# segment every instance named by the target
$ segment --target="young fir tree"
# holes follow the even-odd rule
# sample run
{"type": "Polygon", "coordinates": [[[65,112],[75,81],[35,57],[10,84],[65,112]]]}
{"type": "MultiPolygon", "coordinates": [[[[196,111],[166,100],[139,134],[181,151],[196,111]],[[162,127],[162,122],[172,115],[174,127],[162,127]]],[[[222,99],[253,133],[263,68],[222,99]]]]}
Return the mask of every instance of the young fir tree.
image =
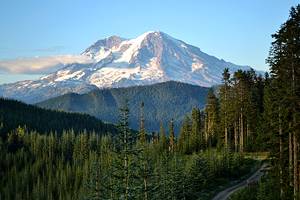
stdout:
{"type": "Polygon", "coordinates": [[[146,200],[152,199],[153,195],[155,191],[155,186],[153,182],[154,175],[153,172],[152,161],[153,163],[152,156],[150,153],[149,148],[147,144],[140,144],[139,147],[142,148],[138,156],[139,160],[138,165],[138,176],[139,174],[141,180],[139,180],[138,184],[139,184],[138,188],[139,188],[137,199],[141,199],[146,200]],[[143,145],[143,147],[140,146],[143,145]]]}
{"type": "Polygon", "coordinates": [[[139,143],[144,144],[145,144],[147,140],[145,126],[144,111],[144,102],[141,103],[140,112],[140,125],[139,136],[138,140],[139,138],[139,143]]]}
{"type": "Polygon", "coordinates": [[[136,139],[132,132],[129,128],[129,113],[128,102],[126,101],[125,105],[120,109],[119,124],[118,123],[119,129],[119,133],[117,137],[117,140],[115,144],[115,152],[116,150],[115,159],[113,162],[113,183],[112,187],[114,198],[119,199],[126,199],[124,200],[132,199],[138,196],[139,188],[139,182],[138,178],[141,178],[136,174],[138,171],[137,161],[138,157],[138,152],[136,148],[135,141],[136,139]]]}
{"type": "Polygon", "coordinates": [[[174,152],[175,150],[175,141],[176,143],[175,138],[174,125],[173,118],[170,122],[169,127],[169,150],[170,152],[174,152]]]}
{"type": "Polygon", "coordinates": [[[160,124],[159,139],[159,141],[160,151],[164,151],[167,150],[168,146],[167,139],[164,127],[162,121],[160,124]]]}
{"type": "Polygon", "coordinates": [[[88,180],[85,184],[86,190],[85,198],[83,199],[92,199],[97,200],[108,199],[105,195],[104,189],[102,183],[103,185],[103,174],[100,163],[98,159],[95,159],[97,160],[93,162],[91,168],[91,172],[88,180]]]}
{"type": "Polygon", "coordinates": [[[188,115],[186,115],[184,120],[180,129],[180,132],[178,140],[178,144],[177,146],[179,151],[183,153],[191,153],[192,150],[190,145],[191,137],[191,121],[188,115]]]}
{"type": "MultiPolygon", "coordinates": [[[[149,144],[147,140],[147,136],[145,127],[144,112],[144,103],[141,104],[140,124],[140,128],[138,141],[137,146],[138,152],[138,173],[141,180],[137,183],[139,184],[138,189],[139,187],[138,196],[134,198],[146,200],[152,199],[153,195],[152,195],[155,191],[155,187],[153,183],[153,178],[154,178],[152,162],[153,162],[151,153],[150,152],[149,144]]],[[[152,143],[154,146],[154,138],[152,138],[152,143]]]]}

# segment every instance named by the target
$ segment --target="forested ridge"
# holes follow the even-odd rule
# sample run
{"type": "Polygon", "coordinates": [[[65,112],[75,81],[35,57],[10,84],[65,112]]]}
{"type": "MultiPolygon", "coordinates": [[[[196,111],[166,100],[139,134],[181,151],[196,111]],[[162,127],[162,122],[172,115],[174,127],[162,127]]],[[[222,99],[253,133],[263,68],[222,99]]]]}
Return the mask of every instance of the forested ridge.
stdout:
{"type": "Polygon", "coordinates": [[[43,108],[73,112],[86,113],[108,122],[114,123],[118,123],[118,115],[119,107],[122,106],[124,100],[128,99],[131,112],[130,118],[129,119],[131,128],[138,129],[139,125],[139,106],[141,102],[145,102],[145,111],[147,114],[145,117],[145,126],[148,131],[154,131],[159,129],[159,121],[162,121],[165,127],[171,119],[174,118],[174,127],[177,132],[186,113],[190,112],[193,107],[204,108],[206,101],[206,96],[209,88],[173,81],[169,81],[152,85],[136,86],[125,88],[116,88],[95,90],[85,94],[67,94],[35,104],[43,108]],[[176,105],[176,109],[174,109],[174,105],[176,105]]]}
{"type": "Polygon", "coordinates": [[[145,126],[148,102],[141,101],[132,112],[129,108],[128,101],[124,101],[119,110],[117,134],[100,135],[95,132],[66,130],[60,134],[31,131],[21,126],[6,132],[5,137],[0,137],[0,199],[145,199],[210,199],[222,188],[244,179],[256,169],[259,162],[247,157],[250,152],[270,152],[267,162],[271,165],[269,169],[258,183],[252,183],[246,188],[234,194],[231,199],[248,200],[277,199],[296,200],[300,199],[299,191],[300,187],[299,145],[300,91],[300,5],[292,8],[288,19],[273,36],[273,41],[267,61],[270,66],[270,73],[258,76],[254,70],[244,71],[240,70],[230,74],[228,68],[223,71],[223,83],[217,92],[212,89],[208,91],[206,107],[202,110],[195,106],[185,117],[178,134],[174,128],[174,119],[170,119],[167,126],[158,120],[160,128],[158,132],[149,132],[145,126]],[[138,116],[139,131],[131,131],[130,126],[130,116],[133,112],[138,116]]]}
{"type": "Polygon", "coordinates": [[[21,127],[26,127],[27,130],[37,131],[41,133],[48,133],[52,132],[54,133],[61,134],[65,130],[72,130],[76,132],[80,132],[87,131],[91,132],[94,131],[100,134],[114,134],[117,132],[117,128],[113,124],[105,123],[98,119],[94,117],[90,116],[86,114],[74,113],[70,113],[59,111],[55,111],[43,109],[14,100],[0,98],[0,112],[1,128],[0,133],[4,135],[20,126],[21,127]]]}

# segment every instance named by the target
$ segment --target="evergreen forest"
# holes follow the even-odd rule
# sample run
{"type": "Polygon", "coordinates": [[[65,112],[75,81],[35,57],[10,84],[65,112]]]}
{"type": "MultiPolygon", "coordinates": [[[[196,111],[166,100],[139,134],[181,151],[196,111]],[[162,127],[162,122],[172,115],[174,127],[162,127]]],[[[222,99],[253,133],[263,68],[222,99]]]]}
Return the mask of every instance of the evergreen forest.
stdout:
{"type": "Polygon", "coordinates": [[[205,109],[195,107],[186,114],[178,130],[174,128],[174,118],[167,125],[157,120],[158,131],[150,131],[145,127],[147,111],[145,112],[148,102],[139,102],[133,112],[137,117],[138,130],[130,130],[130,117],[133,111],[129,109],[128,99],[124,99],[118,113],[116,125],[108,124],[88,115],[47,110],[15,101],[0,99],[1,132],[0,145],[0,199],[107,199],[142,200],[211,199],[219,192],[248,178],[263,165],[269,166],[260,179],[230,195],[230,200],[268,200],[300,200],[300,165],[299,161],[300,123],[300,5],[291,8],[289,17],[272,36],[273,40],[267,60],[270,70],[264,74],[252,70],[231,72],[226,68],[222,75],[223,84],[218,87],[211,88],[207,93],[205,109]]]}

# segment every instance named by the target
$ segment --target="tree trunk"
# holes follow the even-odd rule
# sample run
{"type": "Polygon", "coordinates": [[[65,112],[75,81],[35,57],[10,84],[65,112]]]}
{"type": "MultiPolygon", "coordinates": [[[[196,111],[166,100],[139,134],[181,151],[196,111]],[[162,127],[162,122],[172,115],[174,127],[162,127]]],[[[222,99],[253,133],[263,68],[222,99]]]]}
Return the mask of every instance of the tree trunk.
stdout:
{"type": "Polygon", "coordinates": [[[253,141],[254,140],[250,140],[250,136],[251,137],[249,124],[250,123],[246,122],[246,147],[250,146],[249,145],[249,141],[253,141]]]}
{"type": "MultiPolygon", "coordinates": [[[[294,199],[297,199],[298,194],[299,190],[299,182],[298,177],[299,179],[298,168],[298,135],[296,135],[297,130],[296,126],[297,124],[296,115],[297,111],[296,108],[297,102],[295,105],[293,101],[292,100],[293,105],[292,110],[293,124],[292,129],[293,127],[293,148],[294,170],[293,178],[294,180],[294,199]]],[[[296,81],[294,59],[292,59],[291,65],[292,69],[292,83],[291,87],[292,93],[292,98],[295,98],[297,94],[296,93],[296,81]]],[[[298,57],[296,53],[296,59],[298,57]]],[[[294,58],[295,55],[293,55],[293,57],[294,58]]]]}
{"type": "Polygon", "coordinates": [[[241,107],[240,122],[240,152],[243,152],[244,150],[244,129],[243,122],[244,124],[243,120],[243,116],[242,109],[241,107]]]}
{"type": "Polygon", "coordinates": [[[238,150],[238,132],[237,127],[238,129],[237,124],[237,123],[235,120],[234,125],[234,140],[235,152],[239,151],[238,150]]]}
{"type": "Polygon", "coordinates": [[[229,147],[228,142],[228,136],[227,121],[227,85],[225,82],[225,92],[224,96],[225,94],[224,103],[224,107],[225,105],[224,111],[225,109],[224,116],[224,120],[225,120],[224,124],[225,132],[224,131],[225,135],[225,148],[227,152],[228,148],[228,145],[229,147]]]}
{"type": "Polygon", "coordinates": [[[299,188],[298,183],[299,185],[298,180],[298,158],[297,160],[298,156],[298,144],[295,132],[294,131],[293,138],[293,150],[294,166],[294,173],[293,177],[294,183],[294,196],[296,197],[294,197],[296,200],[298,193],[298,186],[299,188]]]}
{"type": "Polygon", "coordinates": [[[144,200],[148,200],[148,187],[147,172],[147,164],[145,160],[144,165],[144,174],[145,172],[144,181],[144,200]]]}
{"type": "Polygon", "coordinates": [[[125,179],[125,199],[128,200],[129,196],[129,173],[128,162],[129,160],[127,152],[128,154],[128,138],[127,131],[125,131],[124,136],[125,152],[124,159],[124,163],[125,179]]]}
{"type": "Polygon", "coordinates": [[[228,133],[226,125],[226,120],[225,123],[225,146],[226,152],[228,149],[228,133]]]}
{"type": "Polygon", "coordinates": [[[279,109],[279,128],[278,126],[279,130],[279,150],[280,154],[279,152],[280,160],[280,167],[279,165],[280,169],[280,199],[283,199],[284,192],[283,191],[283,139],[282,128],[281,115],[280,106],[279,109]]]}
{"type": "Polygon", "coordinates": [[[147,187],[147,180],[145,177],[144,182],[144,200],[148,200],[147,187]]]}
{"type": "MultiPolygon", "coordinates": [[[[293,143],[292,132],[289,132],[289,178],[290,186],[293,187],[293,143]]],[[[291,123],[289,123],[289,127],[291,127],[291,123]]]]}
{"type": "Polygon", "coordinates": [[[207,146],[208,143],[208,114],[206,114],[205,125],[205,142],[206,148],[208,145],[207,146]]]}

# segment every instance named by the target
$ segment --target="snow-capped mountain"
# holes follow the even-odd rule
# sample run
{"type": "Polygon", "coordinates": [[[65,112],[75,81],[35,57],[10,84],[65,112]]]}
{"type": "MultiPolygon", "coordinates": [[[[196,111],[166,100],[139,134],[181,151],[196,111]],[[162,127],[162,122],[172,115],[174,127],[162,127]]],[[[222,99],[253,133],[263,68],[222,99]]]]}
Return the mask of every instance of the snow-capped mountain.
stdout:
{"type": "Polygon", "coordinates": [[[0,95],[11,98],[22,100],[26,102],[33,103],[70,92],[83,93],[97,88],[126,87],[136,85],[146,85],[173,80],[207,87],[221,83],[221,78],[223,70],[227,67],[232,71],[239,69],[248,69],[251,67],[245,66],[239,66],[206,54],[196,47],[174,38],[165,33],[156,31],[147,32],[134,39],[126,39],[116,36],[112,36],[108,38],[98,41],[84,51],[82,55],[90,58],[93,62],[86,64],[80,64],[76,63],[67,65],[62,69],[34,81],[24,81],[0,86],[0,95]]]}

